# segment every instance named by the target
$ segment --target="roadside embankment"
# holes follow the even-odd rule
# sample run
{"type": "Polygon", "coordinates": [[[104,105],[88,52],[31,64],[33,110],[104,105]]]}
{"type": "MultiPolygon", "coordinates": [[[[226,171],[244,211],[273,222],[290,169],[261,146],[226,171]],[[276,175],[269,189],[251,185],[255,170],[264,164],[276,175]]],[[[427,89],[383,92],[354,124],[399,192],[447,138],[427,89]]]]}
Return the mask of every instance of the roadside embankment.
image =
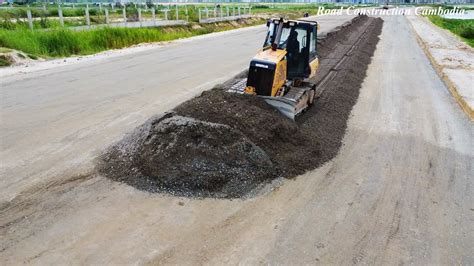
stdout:
{"type": "Polygon", "coordinates": [[[432,16],[428,16],[428,19],[434,24],[444,29],[448,30],[454,34],[458,36],[470,46],[474,48],[474,19],[456,19],[446,18],[439,16],[434,15],[432,16]]]}
{"type": "Polygon", "coordinates": [[[250,18],[242,20],[203,24],[199,24],[195,23],[183,26],[177,26],[150,28],[102,28],[90,30],[76,31],[60,28],[55,28],[45,31],[33,31],[26,29],[8,30],[0,29],[0,46],[17,50],[40,57],[67,57],[73,55],[83,55],[92,54],[111,49],[118,49],[142,43],[168,41],[216,32],[262,24],[266,21],[261,18],[250,18]]]}
{"type": "Polygon", "coordinates": [[[458,103],[471,120],[474,120],[474,93],[472,89],[472,85],[474,81],[474,52],[472,48],[465,44],[455,36],[449,32],[434,25],[426,18],[421,16],[406,16],[411,24],[416,35],[418,42],[431,62],[436,71],[446,85],[453,96],[458,103]]]}
{"type": "Polygon", "coordinates": [[[39,58],[35,56],[30,54],[26,54],[22,52],[6,48],[0,47],[0,67],[14,66],[27,64],[27,63],[37,59],[39,58]]]}
{"type": "Polygon", "coordinates": [[[312,109],[306,113],[296,122],[287,119],[260,98],[252,96],[235,94],[226,92],[233,79],[186,102],[177,107],[169,114],[153,117],[122,140],[109,148],[99,159],[98,172],[116,181],[123,182],[145,191],[162,192],[180,196],[234,198],[242,197],[277,177],[291,178],[317,167],[332,159],[340,148],[352,107],[358,99],[359,91],[376,46],[383,22],[379,19],[362,16],[355,19],[351,23],[338,28],[320,41],[319,52],[321,63],[320,73],[314,82],[325,88],[324,93],[312,109]],[[321,82],[331,72],[333,77],[321,82]]]}

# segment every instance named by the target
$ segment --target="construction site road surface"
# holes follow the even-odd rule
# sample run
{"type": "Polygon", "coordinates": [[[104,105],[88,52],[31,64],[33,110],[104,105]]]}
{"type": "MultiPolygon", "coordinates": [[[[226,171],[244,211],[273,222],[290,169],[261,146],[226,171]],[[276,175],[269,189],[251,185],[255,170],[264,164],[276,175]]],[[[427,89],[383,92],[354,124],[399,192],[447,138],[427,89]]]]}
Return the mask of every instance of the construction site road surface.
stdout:
{"type": "MultiPolygon", "coordinates": [[[[404,16],[386,16],[381,38],[348,125],[343,147],[334,159],[322,167],[291,180],[287,180],[278,188],[264,195],[245,200],[188,199],[141,192],[128,186],[99,177],[74,179],[32,191],[25,200],[4,208],[3,217],[19,217],[2,227],[2,245],[0,249],[0,259],[5,265],[21,263],[42,264],[219,264],[390,264],[473,264],[474,216],[472,175],[473,147],[473,127],[436,74],[416,40],[414,33],[404,16]]],[[[114,104],[102,103],[118,112],[138,95],[126,94],[114,104]]],[[[169,101],[179,101],[178,91],[170,92],[165,96],[174,97],[169,101]]],[[[101,117],[103,110],[94,105],[90,111],[101,117]]],[[[114,84],[127,81],[122,78],[103,82],[114,84]]],[[[218,68],[225,68],[234,63],[224,61],[218,68]]],[[[214,41],[208,44],[215,51],[219,50],[214,41]]],[[[146,83],[146,78],[137,72],[138,79],[146,83]]],[[[57,146],[58,152],[71,147],[57,146]]],[[[13,178],[13,171],[2,180],[13,178]]],[[[84,123],[78,118],[70,124],[84,123]]],[[[89,93],[102,94],[100,90],[89,93]]],[[[260,43],[260,36],[253,41],[260,43]]],[[[202,66],[201,72],[209,71],[202,66]]]]}
{"type": "MultiPolygon", "coordinates": [[[[0,202],[10,200],[16,195],[33,184],[53,178],[87,172],[91,169],[91,160],[105,147],[113,142],[154,114],[166,111],[206,89],[235,75],[247,67],[251,59],[262,46],[266,31],[265,25],[194,38],[138,53],[96,61],[75,64],[32,73],[3,78],[0,85],[1,109],[1,123],[0,128],[1,150],[0,156],[2,177],[0,202]]],[[[320,19],[322,33],[351,20],[352,16],[329,16],[320,19]]]]}

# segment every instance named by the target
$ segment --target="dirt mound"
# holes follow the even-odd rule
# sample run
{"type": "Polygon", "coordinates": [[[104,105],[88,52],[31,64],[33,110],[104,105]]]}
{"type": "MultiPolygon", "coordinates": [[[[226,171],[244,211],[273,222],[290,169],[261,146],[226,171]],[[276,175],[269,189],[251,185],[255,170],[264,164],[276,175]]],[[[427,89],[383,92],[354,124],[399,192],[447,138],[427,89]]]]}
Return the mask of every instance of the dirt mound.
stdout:
{"type": "MultiPolygon", "coordinates": [[[[241,196],[269,179],[279,176],[290,178],[315,168],[332,159],[339,151],[351,111],[358,98],[360,88],[375,48],[383,23],[381,19],[370,18],[363,16],[324,38],[319,47],[319,52],[321,68],[314,82],[325,89],[323,94],[312,109],[303,115],[296,123],[286,118],[258,97],[227,93],[231,80],[184,103],[174,109],[177,116],[173,118],[154,118],[150,120],[123,141],[113,147],[102,157],[101,172],[112,179],[121,181],[147,191],[165,191],[175,194],[196,196],[231,197],[241,196]],[[352,51],[350,47],[360,40],[359,44],[352,51]],[[334,77],[323,82],[320,81],[326,76],[334,77]],[[344,57],[344,64],[336,65],[344,57]]],[[[245,75],[244,71],[238,78],[245,75]]]]}
{"type": "Polygon", "coordinates": [[[132,134],[113,147],[108,154],[103,155],[100,171],[107,173],[115,179],[127,182],[135,181],[130,185],[142,185],[144,180],[149,184],[141,188],[146,190],[168,192],[177,195],[211,196],[218,197],[238,197],[244,195],[261,183],[275,177],[273,164],[267,154],[239,131],[227,125],[200,121],[192,118],[179,116],[170,113],[160,117],[155,117],[150,120],[132,134]]]}
{"type": "Polygon", "coordinates": [[[39,58],[32,55],[26,54],[22,52],[11,49],[0,47],[0,67],[23,65],[27,64],[39,58]]]}
{"type": "Polygon", "coordinates": [[[303,173],[307,170],[309,161],[319,155],[317,139],[311,138],[311,135],[304,135],[299,128],[297,124],[281,115],[277,110],[266,104],[264,100],[260,98],[247,95],[238,95],[229,93],[219,88],[215,88],[212,90],[205,92],[200,96],[190,100],[175,108],[177,114],[215,123],[225,124],[237,129],[254,142],[258,146],[267,152],[275,165],[275,169],[278,174],[284,176],[292,176],[303,173]]]}

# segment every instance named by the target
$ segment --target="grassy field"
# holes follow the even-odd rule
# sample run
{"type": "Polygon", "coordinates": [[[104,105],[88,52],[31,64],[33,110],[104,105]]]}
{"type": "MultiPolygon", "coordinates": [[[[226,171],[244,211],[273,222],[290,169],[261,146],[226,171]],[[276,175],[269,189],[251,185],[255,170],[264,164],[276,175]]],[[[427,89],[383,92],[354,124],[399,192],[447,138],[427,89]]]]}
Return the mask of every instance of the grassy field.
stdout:
{"type": "MultiPolygon", "coordinates": [[[[192,23],[187,26],[180,26],[157,28],[103,28],[86,31],[76,31],[68,30],[67,26],[85,25],[84,13],[85,15],[85,6],[67,7],[62,7],[66,27],[61,27],[57,18],[58,10],[56,6],[47,6],[45,10],[40,6],[31,6],[34,19],[34,31],[29,30],[26,18],[26,7],[0,10],[0,47],[7,47],[24,52],[32,56],[47,57],[65,57],[73,55],[87,55],[111,49],[118,49],[141,43],[167,41],[215,32],[264,23],[265,19],[252,19],[245,23],[225,22],[214,24],[202,24],[192,23]]],[[[306,12],[314,15],[317,11],[318,5],[312,4],[301,5],[283,4],[260,4],[252,6],[252,14],[265,14],[269,16],[281,16],[289,18],[301,17],[306,12]]],[[[188,20],[192,22],[197,22],[199,9],[203,10],[207,7],[213,16],[215,4],[201,4],[196,5],[179,6],[179,18],[188,20]]],[[[89,11],[92,24],[98,24],[105,23],[105,7],[100,10],[96,7],[90,6],[89,11]]],[[[169,9],[168,18],[174,20],[176,15],[174,6],[161,5],[156,7],[158,18],[165,16],[162,10],[169,9]]],[[[127,20],[132,21],[138,17],[138,9],[133,6],[127,6],[127,20]]],[[[116,18],[121,19],[122,9],[116,7],[113,12],[109,7],[109,15],[112,20],[116,18]]],[[[221,8],[225,15],[228,6],[231,15],[234,6],[236,13],[238,5],[226,4],[221,8]]],[[[142,18],[151,17],[151,11],[142,8],[142,18]]],[[[325,4],[325,8],[331,8],[335,6],[325,4]]]]}
{"type": "Polygon", "coordinates": [[[280,4],[274,5],[267,3],[260,3],[252,6],[252,13],[257,14],[267,14],[273,17],[283,17],[289,19],[294,19],[302,17],[306,12],[310,15],[316,15],[319,7],[323,7],[326,9],[330,9],[339,8],[341,7],[330,3],[318,4],[280,4]]]}
{"type": "Polygon", "coordinates": [[[74,55],[84,55],[91,54],[106,50],[122,48],[141,43],[152,42],[167,41],[215,32],[228,30],[242,27],[255,25],[264,23],[265,19],[251,19],[240,23],[232,22],[226,22],[200,25],[194,24],[183,26],[179,26],[156,28],[104,28],[85,31],[73,31],[61,28],[56,28],[46,31],[31,31],[26,29],[6,30],[0,29],[0,47],[5,47],[18,50],[34,56],[47,57],[64,57],[74,55]]]}
{"type": "MultiPolygon", "coordinates": [[[[11,30],[28,28],[26,8],[22,8],[4,9],[0,9],[0,29],[7,29],[11,30]]],[[[34,29],[42,29],[60,27],[57,7],[50,7],[45,10],[42,7],[30,8],[32,13],[34,29]]],[[[84,6],[74,8],[62,8],[65,27],[86,25],[85,10],[84,6]]],[[[106,23],[105,8],[101,10],[97,8],[89,8],[90,23],[93,25],[106,23]]],[[[179,19],[189,20],[191,22],[198,22],[198,15],[194,8],[187,8],[187,13],[184,7],[179,10],[179,19]]],[[[110,21],[123,21],[122,9],[117,8],[113,9],[109,9],[109,17],[110,21]]],[[[126,7],[127,21],[138,21],[138,8],[132,7],[126,7]]],[[[141,15],[143,19],[151,19],[152,15],[151,10],[141,9],[141,15]]],[[[164,7],[161,7],[156,10],[156,19],[165,19],[164,7]]],[[[168,19],[172,20],[176,19],[176,15],[175,10],[171,10],[168,14],[168,19]]]]}
{"type": "Polygon", "coordinates": [[[446,29],[459,36],[469,45],[474,48],[474,20],[447,19],[443,18],[439,16],[428,16],[429,20],[436,25],[442,28],[446,29]]]}
{"type": "MultiPolygon", "coordinates": [[[[28,28],[27,17],[27,10],[31,9],[35,29],[42,29],[59,27],[58,8],[56,5],[46,5],[46,9],[40,5],[36,4],[28,8],[24,6],[20,7],[0,9],[0,29],[6,29],[13,30],[17,29],[28,28]]],[[[327,10],[337,6],[330,4],[272,4],[263,3],[259,4],[222,4],[222,14],[227,15],[227,7],[231,15],[234,8],[237,14],[238,7],[252,7],[252,13],[257,14],[265,14],[290,18],[301,17],[304,13],[315,14],[319,6],[324,6],[327,10]]],[[[202,16],[205,17],[204,9],[208,8],[211,18],[214,14],[215,4],[195,4],[193,5],[178,5],[179,19],[186,20],[190,22],[198,22],[199,18],[199,9],[203,11],[202,16]]],[[[100,9],[96,6],[90,5],[89,10],[91,24],[105,24],[105,9],[107,8],[109,12],[109,17],[111,21],[122,21],[122,8],[116,8],[112,9],[108,5],[100,9]]],[[[62,7],[65,26],[77,26],[86,24],[85,15],[85,5],[77,5],[73,8],[71,5],[62,7]]],[[[175,6],[161,5],[155,6],[157,19],[164,19],[165,15],[164,11],[169,10],[168,15],[168,19],[172,20],[176,19],[176,12],[175,6]]],[[[127,21],[138,21],[138,6],[130,5],[126,7],[127,21]]],[[[151,9],[146,9],[144,5],[140,6],[142,19],[150,19],[152,16],[151,9]]],[[[217,8],[218,14],[221,8],[217,8]]],[[[242,13],[245,10],[241,9],[242,13]]]]}
{"type": "MultiPolygon", "coordinates": [[[[68,26],[85,25],[85,6],[63,7],[63,14],[65,18],[65,27],[61,27],[57,18],[58,12],[57,6],[51,5],[43,9],[42,5],[30,6],[34,19],[34,31],[30,31],[26,18],[26,7],[0,9],[0,47],[7,47],[21,51],[32,57],[65,57],[73,55],[87,55],[111,49],[118,49],[141,43],[167,41],[214,32],[265,23],[264,19],[251,19],[241,23],[231,22],[226,22],[211,24],[197,24],[199,9],[203,10],[207,7],[213,17],[215,4],[199,4],[193,5],[179,6],[179,18],[190,20],[190,24],[186,26],[179,26],[156,28],[103,28],[86,31],[75,31],[67,29],[68,26]]],[[[261,15],[291,18],[301,17],[304,13],[315,14],[321,5],[312,4],[262,4],[252,4],[252,13],[261,15]]],[[[105,6],[100,11],[98,7],[90,6],[89,11],[92,25],[105,23],[105,6]]],[[[162,10],[169,9],[168,19],[175,19],[176,14],[173,6],[160,5],[156,7],[158,18],[164,18],[162,10]]],[[[128,21],[135,21],[138,17],[138,9],[133,5],[126,8],[128,21]]],[[[116,8],[112,11],[109,6],[109,13],[110,19],[122,19],[122,8],[116,8]]],[[[225,13],[228,6],[231,15],[234,6],[236,14],[238,5],[230,4],[224,4],[221,10],[225,13]]],[[[152,17],[150,9],[146,11],[142,6],[142,18],[152,17]]],[[[331,4],[322,4],[327,9],[337,7],[331,4]]]]}
{"type": "MultiPolygon", "coordinates": [[[[0,28],[8,29],[27,28],[27,9],[30,9],[34,20],[34,29],[45,28],[59,27],[58,8],[55,6],[49,6],[44,9],[39,6],[33,6],[29,8],[23,7],[8,8],[0,9],[0,28]]],[[[108,5],[100,9],[95,6],[89,6],[89,12],[91,24],[105,24],[105,9],[108,9],[110,21],[123,21],[122,8],[117,8],[111,9],[108,5]]],[[[203,11],[208,8],[210,15],[213,16],[215,5],[210,4],[202,5],[182,5],[178,6],[178,19],[193,22],[199,22],[199,8],[203,11]]],[[[85,6],[77,6],[73,8],[69,6],[61,8],[66,26],[77,26],[86,24],[85,16],[86,10],[85,6]]],[[[144,6],[136,7],[130,4],[126,9],[127,21],[138,21],[138,11],[140,7],[142,19],[152,19],[152,14],[151,9],[144,6]]],[[[165,19],[165,10],[167,10],[167,18],[170,20],[176,20],[176,11],[175,6],[161,5],[155,6],[157,19],[165,19]]],[[[235,5],[229,4],[223,6],[222,11],[225,16],[228,7],[231,15],[233,6],[237,12],[237,6],[248,7],[248,5],[235,5]]],[[[221,10],[218,7],[218,12],[221,10]]],[[[206,14],[202,13],[203,17],[206,14]]]]}

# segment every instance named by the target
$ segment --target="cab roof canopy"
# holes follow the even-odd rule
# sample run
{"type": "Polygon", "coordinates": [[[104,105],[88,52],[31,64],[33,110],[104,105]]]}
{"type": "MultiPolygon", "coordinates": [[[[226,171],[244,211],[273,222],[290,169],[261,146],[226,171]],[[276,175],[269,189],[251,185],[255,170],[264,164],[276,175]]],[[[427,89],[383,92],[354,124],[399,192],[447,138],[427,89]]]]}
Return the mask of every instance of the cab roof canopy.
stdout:
{"type": "Polygon", "coordinates": [[[272,18],[267,22],[267,26],[271,23],[278,24],[283,23],[285,27],[289,26],[300,25],[298,24],[309,25],[317,25],[318,23],[317,21],[307,20],[297,19],[299,20],[285,20],[282,18],[272,18]]]}

